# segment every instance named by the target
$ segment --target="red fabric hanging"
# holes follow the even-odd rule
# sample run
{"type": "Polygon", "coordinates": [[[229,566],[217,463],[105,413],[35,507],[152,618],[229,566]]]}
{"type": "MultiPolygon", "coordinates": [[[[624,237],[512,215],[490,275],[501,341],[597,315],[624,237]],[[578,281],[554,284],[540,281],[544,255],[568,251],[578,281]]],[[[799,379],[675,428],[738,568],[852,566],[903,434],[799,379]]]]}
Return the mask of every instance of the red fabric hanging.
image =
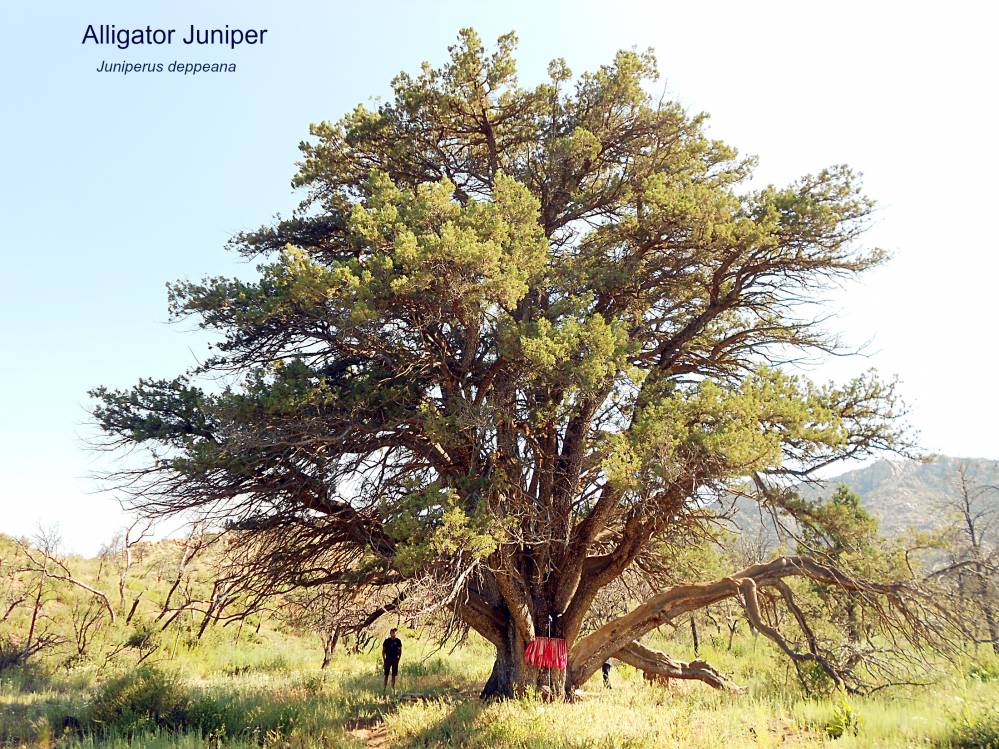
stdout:
{"type": "Polygon", "coordinates": [[[567,649],[565,640],[560,638],[537,637],[526,646],[525,653],[525,662],[529,665],[541,667],[558,669],[564,671],[567,664],[567,649]]]}

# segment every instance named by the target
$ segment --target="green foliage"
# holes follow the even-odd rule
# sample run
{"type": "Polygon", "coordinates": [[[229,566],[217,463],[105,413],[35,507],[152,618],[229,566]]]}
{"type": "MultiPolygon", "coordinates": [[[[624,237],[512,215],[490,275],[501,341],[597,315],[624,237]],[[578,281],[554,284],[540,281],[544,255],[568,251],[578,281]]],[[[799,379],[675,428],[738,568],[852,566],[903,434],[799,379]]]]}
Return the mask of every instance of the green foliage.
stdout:
{"type": "Polygon", "coordinates": [[[395,560],[398,570],[410,575],[422,566],[441,558],[453,557],[461,554],[470,559],[480,559],[489,555],[495,548],[502,535],[502,527],[480,507],[470,513],[462,506],[456,493],[447,491],[434,483],[424,487],[416,487],[400,501],[385,509],[386,522],[385,527],[389,535],[398,542],[395,560]]]}
{"type": "Polygon", "coordinates": [[[125,644],[129,647],[142,649],[149,646],[154,643],[159,630],[152,622],[139,622],[128,636],[125,644]]]}
{"type": "Polygon", "coordinates": [[[999,680],[999,657],[993,654],[986,656],[979,656],[972,664],[968,670],[968,674],[969,678],[982,682],[986,682],[999,680]]]}
{"type": "Polygon", "coordinates": [[[807,661],[796,665],[796,670],[802,687],[806,694],[827,696],[839,693],[842,697],[842,690],[838,690],[835,682],[826,670],[819,664],[813,661],[807,661]]]}
{"type": "Polygon", "coordinates": [[[975,712],[965,708],[955,722],[951,733],[946,739],[945,746],[955,749],[999,749],[999,711],[994,708],[975,712]]]}
{"type": "MultiPolygon", "coordinates": [[[[514,34],[503,35],[489,53],[474,30],[463,28],[444,65],[396,76],[389,100],[312,126],[293,183],[307,193],[295,217],[234,238],[233,247],[260,260],[255,279],[211,278],[168,285],[172,319],[193,318],[214,337],[213,352],[189,377],[141,382],[127,391],[96,388],[94,416],[111,447],[148,447],[149,461],[131,464],[116,477],[157,514],[231,522],[240,569],[232,574],[246,595],[325,581],[381,599],[406,593],[430,611],[449,606],[464,623],[497,642],[515,611],[521,637],[546,613],[559,612],[565,632],[589,631],[585,617],[598,588],[625,572],[645,576],[634,589],[661,583],[643,551],[713,533],[702,495],[787,469],[807,470],[904,442],[893,386],[869,374],[840,387],[818,386],[775,368],[803,350],[838,348],[804,309],[821,288],[881,263],[885,255],[855,243],[874,207],[849,167],[832,167],[783,187],[748,188],[754,163],[705,133],[705,118],[649,94],[658,72],[652,52],[624,51],[573,84],[564,60],[551,62],[548,82],[528,88],[517,82],[514,34]]],[[[830,555],[863,561],[869,553],[858,505],[836,498],[811,514],[830,555]]]]}
{"type": "Polygon", "coordinates": [[[668,485],[676,480],[682,467],[693,455],[719,472],[754,471],[781,464],[783,443],[787,441],[808,441],[833,447],[845,440],[843,422],[820,393],[808,384],[773,370],[761,369],[734,387],[725,387],[712,381],[701,381],[689,387],[667,385],[647,393],[646,404],[637,413],[634,426],[626,432],[612,434],[606,438],[607,449],[603,467],[609,479],[623,490],[636,490],[668,485]]]}
{"type": "Polygon", "coordinates": [[[829,499],[822,502],[808,504],[801,502],[795,507],[803,521],[801,550],[806,554],[818,550],[833,560],[839,561],[848,555],[863,555],[871,552],[878,544],[878,521],[860,505],[860,496],[844,485],[840,485],[829,499]]]}
{"type": "Polygon", "coordinates": [[[152,729],[157,727],[176,729],[187,723],[192,702],[186,689],[177,677],[151,667],[143,667],[110,680],[101,686],[89,707],[87,715],[88,722],[99,732],[118,731],[128,733],[152,729]]]}
{"type": "Polygon", "coordinates": [[[555,322],[543,318],[526,322],[503,331],[504,344],[500,349],[503,355],[523,360],[527,373],[527,381],[556,384],[577,393],[590,396],[627,368],[627,358],[634,350],[634,344],[628,339],[626,326],[623,321],[607,322],[603,316],[586,313],[584,308],[573,314],[567,313],[555,322]]]}
{"type": "Polygon", "coordinates": [[[840,690],[838,700],[831,718],[825,725],[825,731],[832,739],[838,739],[849,734],[857,736],[861,729],[861,719],[847,698],[845,691],[840,690]]]}

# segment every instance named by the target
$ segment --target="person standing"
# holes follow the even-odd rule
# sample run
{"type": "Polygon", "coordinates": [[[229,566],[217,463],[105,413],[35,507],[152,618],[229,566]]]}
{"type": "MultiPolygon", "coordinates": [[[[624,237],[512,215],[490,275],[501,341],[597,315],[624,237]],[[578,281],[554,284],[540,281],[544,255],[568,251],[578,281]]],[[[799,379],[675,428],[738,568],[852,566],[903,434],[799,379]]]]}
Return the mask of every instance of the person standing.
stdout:
{"type": "Polygon", "coordinates": [[[395,688],[399,665],[402,653],[402,642],[397,636],[397,628],[392,628],[389,633],[389,637],[384,640],[382,650],[384,676],[383,691],[388,688],[390,675],[391,677],[391,685],[394,692],[395,688]]]}

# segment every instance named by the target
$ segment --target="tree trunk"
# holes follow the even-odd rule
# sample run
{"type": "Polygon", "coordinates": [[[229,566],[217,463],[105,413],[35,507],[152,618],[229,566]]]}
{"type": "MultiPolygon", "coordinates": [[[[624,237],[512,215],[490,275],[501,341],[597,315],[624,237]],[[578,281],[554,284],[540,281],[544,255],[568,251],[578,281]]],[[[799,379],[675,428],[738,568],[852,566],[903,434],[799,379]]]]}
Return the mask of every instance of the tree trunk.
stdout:
{"type": "Polygon", "coordinates": [[[324,657],[321,665],[321,669],[326,669],[332,660],[333,655],[340,636],[340,627],[334,627],[327,631],[323,639],[324,657]]]}
{"type": "MultiPolygon", "coordinates": [[[[496,645],[496,656],[491,673],[480,694],[481,699],[508,699],[522,696],[530,690],[537,690],[548,699],[558,699],[571,698],[572,694],[568,687],[565,672],[554,669],[538,668],[527,664],[524,657],[527,643],[511,619],[506,623],[506,633],[501,644],[496,645]]],[[[553,631],[552,636],[557,636],[553,631]]]]}
{"type": "Polygon", "coordinates": [[[847,593],[847,605],[846,609],[847,615],[847,635],[851,643],[859,643],[861,640],[861,626],[860,607],[858,603],[857,596],[852,593],[847,593]]]}
{"type": "Polygon", "coordinates": [[[991,640],[993,652],[997,655],[999,655],[999,631],[997,631],[997,624],[993,613],[990,606],[988,607],[986,613],[987,623],[989,634],[991,640]]]}
{"type": "Polygon", "coordinates": [[[997,622],[993,608],[987,598],[988,592],[986,589],[983,594],[983,601],[982,606],[988,634],[994,654],[999,655],[999,631],[997,631],[997,622]]]}
{"type": "Polygon", "coordinates": [[[525,644],[522,637],[518,634],[512,620],[507,625],[507,630],[503,645],[496,645],[496,658],[490,675],[479,696],[483,699],[509,699],[523,693],[528,684],[530,670],[524,660],[525,644]]]}
{"type": "Polygon", "coordinates": [[[38,589],[33,609],[28,633],[24,650],[26,658],[30,652],[39,612],[41,608],[41,602],[43,594],[43,582],[39,581],[38,589]]]}
{"type": "Polygon", "coordinates": [[[999,654],[999,635],[995,613],[990,598],[990,571],[980,563],[975,566],[978,579],[978,596],[990,643],[994,653],[999,654]]]}

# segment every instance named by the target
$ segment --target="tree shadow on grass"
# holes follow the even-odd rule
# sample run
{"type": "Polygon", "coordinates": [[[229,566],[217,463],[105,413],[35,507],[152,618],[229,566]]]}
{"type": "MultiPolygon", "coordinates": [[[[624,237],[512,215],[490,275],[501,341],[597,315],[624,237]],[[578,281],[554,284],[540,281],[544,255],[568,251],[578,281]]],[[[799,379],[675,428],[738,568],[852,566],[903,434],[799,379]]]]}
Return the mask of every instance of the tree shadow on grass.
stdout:
{"type": "MultiPolygon", "coordinates": [[[[184,687],[190,703],[186,705],[183,729],[210,732],[217,729],[234,738],[249,736],[261,731],[286,732],[301,721],[315,722],[315,715],[328,710],[328,727],[337,726],[369,746],[443,746],[441,736],[459,736],[471,729],[469,710],[463,703],[474,702],[480,688],[467,676],[453,673],[447,661],[414,661],[402,667],[396,693],[383,694],[381,669],[375,666],[362,672],[334,673],[305,679],[292,690],[236,685],[230,690],[224,682],[205,689],[184,687]],[[403,743],[391,743],[383,723],[403,705],[429,701],[445,705],[452,714],[439,721],[439,727],[432,727],[403,743]],[[367,738],[378,732],[383,743],[371,743],[367,738]],[[328,691],[322,687],[323,681],[333,688],[328,691]]],[[[66,715],[80,716],[84,732],[93,732],[81,712],[83,690],[74,695],[47,694],[41,699],[26,701],[15,696],[0,695],[0,744],[12,740],[20,743],[33,737],[41,720],[57,732],[66,715]]],[[[48,684],[32,683],[32,687],[52,687],[48,684]]]]}
{"type": "Polygon", "coordinates": [[[483,681],[477,681],[455,674],[449,670],[445,661],[435,659],[428,662],[418,662],[401,665],[396,691],[383,692],[383,675],[380,668],[340,675],[335,674],[327,677],[345,691],[357,694],[370,693],[380,698],[402,700],[406,698],[427,700],[448,699],[460,699],[478,696],[483,681]]]}
{"type": "Polygon", "coordinates": [[[394,749],[415,749],[435,747],[466,747],[476,730],[476,720],[486,705],[478,699],[479,685],[433,667],[426,668],[424,664],[417,663],[401,669],[396,693],[382,693],[382,673],[374,671],[356,674],[337,680],[342,690],[355,693],[359,698],[345,727],[356,738],[363,740],[370,746],[390,746],[394,749]],[[447,705],[446,715],[410,735],[392,741],[383,725],[402,707],[423,702],[447,705]],[[370,700],[364,699],[363,695],[371,696],[370,700]]]}
{"type": "Polygon", "coordinates": [[[476,698],[464,699],[451,705],[448,714],[414,734],[403,738],[392,745],[394,749],[426,749],[444,747],[456,749],[469,746],[479,727],[477,721],[480,714],[487,706],[476,698]]]}

